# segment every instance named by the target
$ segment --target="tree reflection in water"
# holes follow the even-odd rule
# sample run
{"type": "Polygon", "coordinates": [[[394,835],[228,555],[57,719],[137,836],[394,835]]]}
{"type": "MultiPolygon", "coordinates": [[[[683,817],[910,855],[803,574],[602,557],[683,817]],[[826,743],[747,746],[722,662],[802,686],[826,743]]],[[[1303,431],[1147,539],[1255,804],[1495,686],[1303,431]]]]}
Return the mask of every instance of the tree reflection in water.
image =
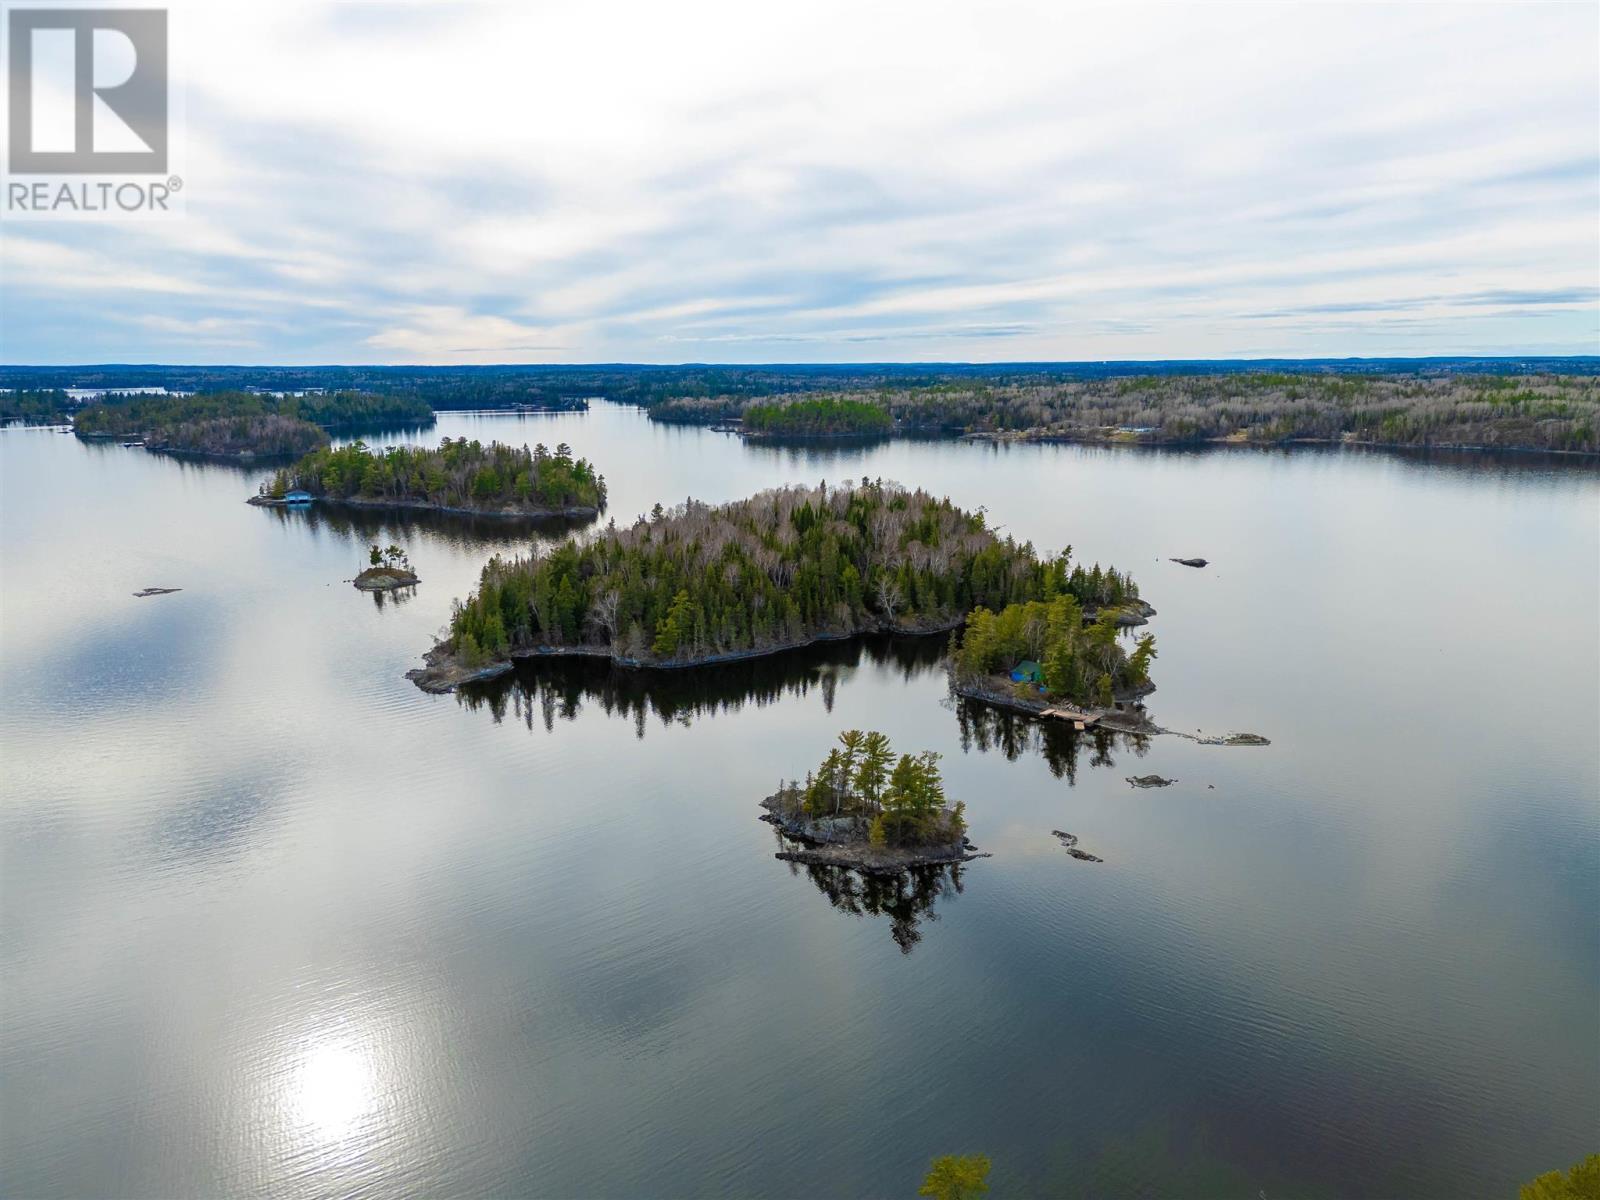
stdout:
{"type": "Polygon", "coordinates": [[[909,954],[922,938],[921,923],[940,919],[934,905],[940,898],[958,895],[963,891],[962,865],[913,868],[896,874],[865,874],[845,867],[790,863],[791,875],[799,875],[802,871],[837,910],[861,917],[889,917],[891,937],[903,954],[909,954]]]}
{"type": "Polygon", "coordinates": [[[1150,735],[1100,729],[1078,733],[1063,722],[1037,720],[974,700],[956,698],[956,713],[963,752],[1000,752],[1010,762],[1026,754],[1041,754],[1054,776],[1075,784],[1080,755],[1087,751],[1090,767],[1114,767],[1113,750],[1129,751],[1137,758],[1143,758],[1150,750],[1150,735]]]}
{"type": "Polygon", "coordinates": [[[498,724],[509,713],[531,730],[536,718],[551,732],[557,719],[573,721],[587,703],[598,704],[606,714],[632,718],[638,738],[643,738],[652,716],[664,726],[690,724],[695,718],[739,710],[749,703],[761,707],[788,697],[802,698],[819,688],[826,711],[832,713],[836,687],[865,661],[897,668],[905,680],[941,669],[946,642],[943,637],[899,637],[881,636],[833,642],[763,657],[687,669],[661,670],[618,668],[606,660],[570,657],[519,659],[513,671],[487,683],[464,686],[457,691],[458,701],[470,710],[487,708],[498,724]]]}

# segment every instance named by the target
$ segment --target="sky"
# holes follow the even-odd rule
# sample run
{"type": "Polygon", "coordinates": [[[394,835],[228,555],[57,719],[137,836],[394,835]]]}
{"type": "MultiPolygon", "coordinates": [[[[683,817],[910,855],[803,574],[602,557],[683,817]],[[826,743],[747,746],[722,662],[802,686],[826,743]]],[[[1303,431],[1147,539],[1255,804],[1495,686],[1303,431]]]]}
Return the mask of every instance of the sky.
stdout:
{"type": "Polygon", "coordinates": [[[165,221],[0,222],[0,363],[443,363],[968,361],[1600,353],[1600,4],[1453,4],[833,3],[829,0],[415,4],[190,1],[169,7],[183,122],[173,131],[186,213],[165,221]]]}

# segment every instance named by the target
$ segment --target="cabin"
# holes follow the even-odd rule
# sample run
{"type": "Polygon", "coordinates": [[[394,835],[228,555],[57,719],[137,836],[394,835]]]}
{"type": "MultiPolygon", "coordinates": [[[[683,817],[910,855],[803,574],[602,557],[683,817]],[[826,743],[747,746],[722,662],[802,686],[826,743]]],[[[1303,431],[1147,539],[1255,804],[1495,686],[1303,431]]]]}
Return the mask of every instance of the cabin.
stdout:
{"type": "Polygon", "coordinates": [[[288,504],[309,504],[313,498],[310,493],[303,490],[296,489],[286,493],[284,497],[284,502],[288,504]]]}
{"type": "Polygon", "coordinates": [[[1023,660],[1016,665],[1010,673],[1010,679],[1014,682],[1023,682],[1042,683],[1042,668],[1038,662],[1031,660],[1023,660]]]}

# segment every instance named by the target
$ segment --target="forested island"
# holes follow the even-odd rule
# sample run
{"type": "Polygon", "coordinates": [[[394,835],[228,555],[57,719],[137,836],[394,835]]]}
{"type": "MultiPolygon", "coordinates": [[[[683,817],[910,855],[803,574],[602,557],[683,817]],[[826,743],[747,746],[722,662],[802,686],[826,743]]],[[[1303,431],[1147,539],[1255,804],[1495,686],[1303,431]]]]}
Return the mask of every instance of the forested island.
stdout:
{"type": "Polygon", "coordinates": [[[741,417],[749,432],[944,432],[990,439],[1180,445],[1218,443],[1269,445],[1310,442],[1409,447],[1516,449],[1600,454],[1600,382],[1591,374],[1358,374],[1249,371],[1229,374],[1169,374],[1099,379],[994,381],[957,379],[926,385],[882,384],[868,391],[749,400],[732,397],[679,397],[650,409],[652,420],[707,424],[741,417]]]}
{"type": "Polygon", "coordinates": [[[1072,593],[1086,612],[1115,609],[1119,620],[1141,621],[1146,611],[1132,582],[1118,573],[1072,567],[1069,552],[1041,560],[1031,545],[993,534],[981,513],[967,512],[922,490],[866,479],[855,485],[780,488],[716,508],[693,500],[669,512],[658,505],[651,515],[582,543],[574,539],[534,557],[489,560],[474,594],[455,608],[447,639],[429,653],[429,669],[411,673],[420,685],[441,691],[514,656],[587,653],[634,667],[687,666],[761,654],[872,631],[927,633],[956,629],[972,610],[1072,593]]]}
{"type": "Polygon", "coordinates": [[[896,873],[915,867],[964,862],[980,856],[967,842],[963,803],[948,803],[935,752],[895,755],[886,735],[876,731],[849,730],[839,734],[839,744],[803,782],[782,782],[777,792],[760,803],[768,812],[762,817],[805,848],[777,853],[779,859],[821,866],[850,868],[867,873],[896,873]]]}
{"type": "Polygon", "coordinates": [[[315,500],[511,517],[595,516],[605,507],[606,483],[587,459],[574,457],[569,446],[560,443],[553,452],[541,444],[532,449],[495,442],[486,444],[465,438],[443,438],[438,447],[391,446],[377,451],[360,440],[338,448],[323,447],[310,453],[262,484],[254,503],[282,503],[294,491],[315,500]]]}
{"type": "Polygon", "coordinates": [[[275,396],[241,392],[221,392],[195,395],[133,395],[108,397],[77,412],[73,420],[75,433],[87,440],[140,440],[151,451],[212,458],[242,460],[300,457],[329,442],[328,430],[351,431],[363,428],[431,425],[433,411],[420,401],[350,392],[299,396],[275,396]]]}
{"type": "Polygon", "coordinates": [[[742,422],[744,433],[753,436],[794,437],[859,437],[886,436],[894,431],[895,421],[884,406],[848,397],[828,396],[793,400],[786,403],[755,403],[743,408],[742,422]]]}

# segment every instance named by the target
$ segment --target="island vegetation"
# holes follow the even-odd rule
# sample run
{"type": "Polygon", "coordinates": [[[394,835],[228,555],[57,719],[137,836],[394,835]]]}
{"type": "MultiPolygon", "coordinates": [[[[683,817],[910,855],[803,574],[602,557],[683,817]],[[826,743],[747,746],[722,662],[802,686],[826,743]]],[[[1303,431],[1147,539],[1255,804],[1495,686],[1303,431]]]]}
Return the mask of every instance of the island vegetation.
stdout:
{"type": "MultiPolygon", "coordinates": [[[[757,654],[873,631],[924,633],[953,629],[977,606],[994,608],[1088,586],[1090,575],[1071,570],[1067,555],[1041,560],[1030,546],[992,533],[981,514],[967,512],[922,490],[866,479],[853,486],[784,487],[715,508],[692,500],[669,512],[658,505],[651,515],[581,543],[574,539],[532,558],[493,558],[484,568],[477,591],[454,611],[447,639],[432,656],[436,674],[416,676],[426,686],[452,663],[471,670],[516,655],[579,653],[606,656],[628,666],[683,666],[757,654]]],[[[1084,605],[1102,605],[1112,593],[1106,572],[1099,572],[1099,594],[1080,596],[1084,605]]],[[[1116,574],[1122,596],[1134,593],[1131,582],[1116,574]]]]}
{"type": "Polygon", "coordinates": [[[970,615],[963,633],[953,639],[950,657],[952,684],[958,694],[980,699],[998,699],[1041,710],[1061,702],[1110,710],[1119,699],[1130,699],[1151,690],[1149,667],[1156,654],[1154,636],[1140,636],[1130,654],[1122,643],[1114,600],[1126,593],[1127,582],[1115,572],[1101,572],[1097,566],[1080,593],[1066,590],[1046,601],[1030,601],[1010,605],[997,612],[980,607],[970,615]],[[1093,587],[1107,598],[1096,619],[1087,621],[1079,594],[1093,587]]]}
{"type": "Polygon", "coordinates": [[[973,1200],[988,1193],[987,1177],[992,1163],[986,1155],[976,1154],[961,1156],[945,1155],[934,1160],[917,1194],[935,1200],[973,1200]]]}
{"type": "Polygon", "coordinates": [[[576,457],[564,442],[551,451],[541,444],[532,449],[496,442],[443,438],[438,447],[391,446],[378,450],[358,441],[336,448],[325,447],[310,453],[262,484],[258,499],[267,502],[281,501],[293,490],[327,501],[510,516],[595,515],[605,506],[606,483],[587,459],[576,457]]]}
{"type": "Polygon", "coordinates": [[[1600,1200],[1600,1154],[1591,1154],[1565,1172],[1554,1170],[1539,1176],[1519,1188],[1519,1200],[1600,1200]]]}
{"type": "Polygon", "coordinates": [[[963,803],[948,803],[935,752],[895,755],[888,738],[879,731],[848,730],[839,735],[839,743],[803,782],[785,782],[761,804],[768,811],[764,818],[807,849],[780,853],[779,858],[810,864],[850,867],[867,872],[901,871],[909,867],[965,861],[975,856],[967,844],[963,803]]]}
{"type": "Polygon", "coordinates": [[[796,398],[780,403],[754,403],[743,410],[743,430],[750,435],[781,437],[845,437],[886,436],[894,431],[894,420],[883,405],[849,397],[826,396],[814,398],[796,398]]]}

